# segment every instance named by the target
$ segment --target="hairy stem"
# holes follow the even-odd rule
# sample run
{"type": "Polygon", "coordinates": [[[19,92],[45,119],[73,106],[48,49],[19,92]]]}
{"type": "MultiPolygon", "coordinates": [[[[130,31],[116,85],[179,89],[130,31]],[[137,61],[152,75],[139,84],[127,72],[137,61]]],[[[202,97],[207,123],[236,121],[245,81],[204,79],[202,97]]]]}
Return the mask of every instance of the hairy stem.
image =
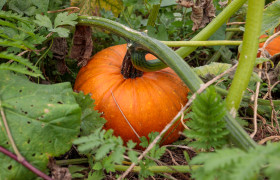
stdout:
{"type": "MultiPolygon", "coordinates": [[[[262,20],[262,16],[264,5],[264,0],[259,0],[257,1],[253,0],[249,0],[248,11],[246,21],[244,37],[243,42],[242,50],[240,54],[239,64],[236,71],[232,84],[229,90],[229,93],[226,99],[226,104],[232,115],[235,117],[236,113],[238,109],[244,93],[248,85],[255,63],[257,53],[258,45],[258,38],[260,34],[262,20]]],[[[231,2],[234,3],[235,1],[231,2]]]]}
{"type": "Polygon", "coordinates": [[[238,46],[238,45],[242,44],[242,41],[236,41],[222,40],[218,40],[216,41],[160,41],[164,44],[170,47],[181,47],[186,46],[190,47],[207,46],[212,46],[229,45],[234,45],[238,46]]]}

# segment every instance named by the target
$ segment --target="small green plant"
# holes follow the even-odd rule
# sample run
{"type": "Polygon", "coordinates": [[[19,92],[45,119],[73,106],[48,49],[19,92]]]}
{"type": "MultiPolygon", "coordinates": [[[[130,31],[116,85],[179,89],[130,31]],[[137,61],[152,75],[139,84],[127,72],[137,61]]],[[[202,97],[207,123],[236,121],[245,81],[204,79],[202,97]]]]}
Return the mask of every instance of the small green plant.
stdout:
{"type": "Polygon", "coordinates": [[[197,149],[203,149],[208,150],[212,148],[217,148],[221,147],[227,143],[226,139],[226,135],[228,134],[223,117],[225,116],[226,112],[225,104],[220,95],[216,93],[215,88],[211,86],[203,93],[197,96],[193,103],[191,109],[191,111],[185,118],[191,119],[185,124],[191,129],[189,130],[185,130],[185,133],[188,138],[192,138],[196,140],[190,143],[189,145],[197,149]]]}
{"type": "Polygon", "coordinates": [[[276,180],[279,179],[279,161],[280,159],[278,155],[280,150],[280,143],[270,143],[265,146],[258,146],[254,149],[250,149],[250,150],[246,152],[240,149],[235,148],[218,150],[216,152],[200,153],[199,155],[192,159],[191,164],[203,164],[203,166],[197,169],[192,173],[192,177],[198,180],[205,180],[224,179],[233,180],[238,179],[247,180],[260,178],[263,179],[267,177],[272,180],[276,180]]]}

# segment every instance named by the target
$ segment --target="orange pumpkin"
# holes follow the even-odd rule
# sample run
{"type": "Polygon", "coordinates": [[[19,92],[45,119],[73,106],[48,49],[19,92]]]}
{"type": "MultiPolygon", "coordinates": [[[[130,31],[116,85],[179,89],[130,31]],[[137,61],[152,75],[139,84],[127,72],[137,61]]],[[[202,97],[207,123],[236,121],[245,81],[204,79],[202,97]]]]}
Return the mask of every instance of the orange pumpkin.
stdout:
{"type": "MultiPolygon", "coordinates": [[[[114,134],[122,137],[125,142],[131,139],[135,142],[140,142],[136,133],[140,136],[146,136],[151,132],[159,132],[171,121],[181,108],[187,101],[187,97],[188,89],[178,76],[169,68],[154,72],[143,72],[142,77],[131,78],[125,79],[121,73],[122,62],[127,51],[126,45],[117,45],[103,50],[93,56],[86,66],[82,67],[77,76],[74,89],[78,91],[82,91],[86,94],[91,93],[91,97],[95,100],[95,109],[103,113],[103,117],[107,120],[104,129],[114,129],[114,134]],[[135,133],[132,128],[137,132],[135,133]]],[[[179,120],[166,134],[163,140],[163,144],[168,144],[178,139],[179,133],[183,128],[179,120]]],[[[145,56],[148,61],[156,58],[150,54],[145,56]]]]}
{"type": "MultiPolygon", "coordinates": [[[[280,53],[280,36],[279,36],[275,38],[266,46],[265,50],[266,49],[271,56],[276,55],[274,54],[280,53]]],[[[265,42],[261,42],[263,43],[259,43],[259,48],[263,47],[263,46],[265,42]]],[[[261,34],[260,39],[268,37],[267,35],[262,35],[261,34]]],[[[260,52],[258,55],[259,58],[260,54],[260,52]]]]}

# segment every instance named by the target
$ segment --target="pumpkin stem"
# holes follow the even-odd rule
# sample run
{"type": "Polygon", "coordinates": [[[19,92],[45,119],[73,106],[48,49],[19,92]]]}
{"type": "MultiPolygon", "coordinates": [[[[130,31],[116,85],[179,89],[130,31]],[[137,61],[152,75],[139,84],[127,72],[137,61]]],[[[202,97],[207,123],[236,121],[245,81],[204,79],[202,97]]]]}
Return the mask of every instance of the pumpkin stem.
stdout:
{"type": "Polygon", "coordinates": [[[143,71],[141,71],[135,68],[132,63],[131,58],[131,53],[136,53],[134,52],[130,52],[132,51],[129,47],[128,49],[122,63],[121,69],[121,73],[125,79],[129,79],[129,78],[133,79],[134,78],[141,77],[143,75],[143,71]]]}

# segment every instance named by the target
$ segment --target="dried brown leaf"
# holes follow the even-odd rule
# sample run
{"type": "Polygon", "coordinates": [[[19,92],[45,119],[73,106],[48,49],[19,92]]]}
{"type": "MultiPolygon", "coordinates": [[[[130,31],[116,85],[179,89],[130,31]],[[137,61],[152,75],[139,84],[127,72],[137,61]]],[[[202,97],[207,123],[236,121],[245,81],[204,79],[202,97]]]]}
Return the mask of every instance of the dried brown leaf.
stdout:
{"type": "Polygon", "coordinates": [[[68,53],[68,47],[66,38],[62,38],[60,37],[58,38],[54,38],[52,47],[51,48],[52,53],[53,51],[53,56],[56,61],[56,67],[58,71],[62,74],[63,74],[67,71],[69,71],[67,66],[66,65],[65,60],[64,60],[66,56],[68,53]]]}
{"type": "Polygon", "coordinates": [[[53,180],[70,180],[72,179],[71,174],[68,169],[69,168],[63,168],[55,164],[55,159],[54,161],[51,157],[49,164],[48,163],[48,167],[51,171],[51,176],[53,180]]]}
{"type": "Polygon", "coordinates": [[[91,35],[92,37],[92,31],[91,27],[78,25],[77,27],[76,25],[76,30],[74,34],[73,40],[73,44],[70,57],[74,59],[78,60],[78,66],[85,66],[90,59],[92,54],[93,43],[92,40],[91,35]]]}
{"type": "Polygon", "coordinates": [[[178,4],[187,8],[192,8],[192,11],[191,18],[194,24],[192,30],[195,31],[200,28],[202,28],[206,26],[215,16],[215,10],[216,10],[213,4],[213,0],[196,0],[194,3],[193,0],[178,0],[177,2],[178,4]]]}

